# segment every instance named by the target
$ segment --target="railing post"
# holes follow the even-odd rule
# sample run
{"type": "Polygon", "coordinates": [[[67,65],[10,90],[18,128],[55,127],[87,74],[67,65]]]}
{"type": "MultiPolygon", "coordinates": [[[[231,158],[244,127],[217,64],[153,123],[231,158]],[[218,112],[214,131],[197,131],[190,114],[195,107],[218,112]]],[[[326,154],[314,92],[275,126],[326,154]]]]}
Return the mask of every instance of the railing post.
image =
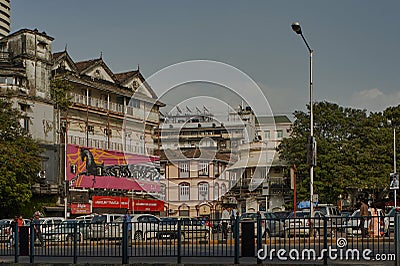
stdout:
{"type": "MultiPolygon", "coordinates": [[[[259,213],[257,213],[257,245],[256,254],[262,247],[262,231],[261,214],[259,213]]],[[[261,264],[262,263],[261,259],[257,257],[257,264],[261,264]]]]}
{"type": "MultiPolygon", "coordinates": [[[[29,255],[30,259],[30,263],[34,263],[34,249],[35,239],[34,224],[35,223],[31,222],[30,227],[30,250],[29,255]]],[[[38,226],[40,226],[39,224],[38,226]]]]}
{"type": "Polygon", "coordinates": [[[400,238],[400,213],[398,212],[396,212],[395,217],[395,254],[395,264],[396,266],[400,266],[400,258],[399,260],[400,252],[400,242],[399,244],[400,238]]]}
{"type": "Polygon", "coordinates": [[[239,216],[237,216],[235,217],[234,226],[234,236],[235,240],[234,245],[234,264],[239,264],[239,243],[240,239],[239,232],[239,216]]]}
{"type": "MultiPolygon", "coordinates": [[[[324,226],[323,234],[324,240],[323,238],[324,244],[324,249],[325,251],[328,250],[328,238],[327,240],[328,234],[327,221],[327,217],[324,216],[323,218],[324,226]]],[[[328,253],[324,252],[324,265],[327,265],[327,254],[328,253]]]]}
{"type": "Polygon", "coordinates": [[[128,264],[128,224],[126,219],[124,219],[123,222],[122,227],[123,231],[122,240],[122,264],[128,264]]]}
{"type": "MultiPolygon", "coordinates": [[[[73,263],[76,264],[77,264],[77,258],[78,246],[77,248],[78,244],[78,229],[77,231],[78,226],[78,222],[76,222],[72,225],[74,225],[74,239],[73,246],[74,244],[73,249],[73,263]]],[[[80,239],[81,241],[84,239],[80,239]]]]}
{"type": "Polygon", "coordinates": [[[180,264],[181,262],[181,247],[182,243],[181,238],[181,222],[183,221],[179,220],[178,221],[177,225],[178,227],[178,233],[177,231],[178,235],[178,239],[177,254],[177,263],[180,264]]]}
{"type": "Polygon", "coordinates": [[[18,263],[19,261],[19,239],[18,228],[18,224],[19,223],[15,222],[13,230],[14,247],[14,253],[15,251],[14,258],[15,263],[18,263]]]}

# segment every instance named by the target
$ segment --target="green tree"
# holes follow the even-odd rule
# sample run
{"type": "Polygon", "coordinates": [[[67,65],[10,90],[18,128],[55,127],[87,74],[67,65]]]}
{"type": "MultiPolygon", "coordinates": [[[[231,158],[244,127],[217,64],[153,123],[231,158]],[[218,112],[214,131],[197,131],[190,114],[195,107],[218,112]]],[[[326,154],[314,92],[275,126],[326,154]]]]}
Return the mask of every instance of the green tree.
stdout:
{"type": "Polygon", "coordinates": [[[11,103],[3,99],[0,99],[0,189],[0,215],[6,217],[19,213],[24,206],[29,202],[32,196],[31,187],[38,179],[37,174],[40,170],[40,150],[38,145],[24,129],[19,122],[22,117],[18,110],[12,108],[11,103]]]}
{"type": "Polygon", "coordinates": [[[53,79],[52,78],[50,85],[51,90],[50,91],[51,96],[52,100],[56,103],[56,109],[58,109],[64,111],[71,105],[71,99],[68,93],[72,90],[72,86],[65,80],[64,81],[61,77],[57,77],[53,79]]]}
{"type": "MultiPolygon", "coordinates": [[[[370,193],[381,191],[388,187],[388,177],[391,169],[390,150],[390,135],[386,123],[386,117],[381,113],[373,113],[367,114],[366,110],[362,110],[339,106],[333,103],[321,102],[314,104],[314,133],[317,143],[317,165],[314,169],[314,193],[319,195],[320,202],[336,203],[339,194],[353,194],[361,189],[370,193]]],[[[295,118],[290,137],[283,140],[279,147],[280,157],[291,165],[296,164],[297,168],[299,201],[309,199],[310,184],[309,173],[310,169],[306,159],[307,153],[306,147],[307,139],[310,134],[310,118],[307,113],[297,110],[294,114],[295,118]]]]}

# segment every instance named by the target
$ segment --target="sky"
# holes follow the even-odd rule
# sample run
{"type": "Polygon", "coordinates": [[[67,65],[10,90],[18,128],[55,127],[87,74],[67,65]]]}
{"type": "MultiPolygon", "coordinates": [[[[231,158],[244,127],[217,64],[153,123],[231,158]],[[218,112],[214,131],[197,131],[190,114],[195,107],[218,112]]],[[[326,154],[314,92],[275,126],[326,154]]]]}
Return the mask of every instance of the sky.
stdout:
{"type": "MultiPolygon", "coordinates": [[[[202,106],[217,110],[221,106],[217,101],[223,101],[234,107],[241,103],[240,97],[247,97],[249,105],[263,111],[270,108],[274,115],[283,114],[290,115],[296,110],[305,110],[310,100],[309,87],[309,52],[300,36],[292,31],[291,24],[296,21],[300,22],[304,36],[313,51],[313,100],[333,102],[343,106],[365,109],[371,112],[382,111],[389,106],[397,106],[400,102],[400,35],[398,24],[400,1],[341,0],[331,1],[312,0],[304,1],[277,0],[273,1],[195,1],[71,0],[67,1],[39,0],[31,1],[11,0],[11,33],[23,28],[42,30],[54,38],[53,52],[63,51],[66,47],[74,62],[101,57],[114,73],[136,69],[139,64],[142,75],[149,79],[170,66],[192,60],[208,60],[220,62],[242,72],[241,76],[250,77],[264,94],[265,99],[261,99],[247,83],[238,80],[239,91],[233,92],[222,85],[192,83],[178,86],[168,93],[150,83],[157,94],[170,107],[180,103],[202,106]],[[188,99],[193,99],[193,103],[187,103],[188,99]]],[[[224,69],[214,72],[224,76],[224,69]]]]}

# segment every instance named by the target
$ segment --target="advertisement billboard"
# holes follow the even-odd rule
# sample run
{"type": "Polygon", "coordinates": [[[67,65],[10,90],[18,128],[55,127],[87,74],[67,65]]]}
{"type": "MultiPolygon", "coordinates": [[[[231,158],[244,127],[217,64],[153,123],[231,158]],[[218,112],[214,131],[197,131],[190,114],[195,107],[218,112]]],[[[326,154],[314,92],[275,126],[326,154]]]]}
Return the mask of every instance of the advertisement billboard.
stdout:
{"type": "Polygon", "coordinates": [[[159,158],[154,156],[139,155],[93,148],[88,148],[76,145],[69,144],[67,147],[67,178],[70,188],[84,188],[115,189],[133,191],[159,192],[160,188],[159,181],[160,177],[159,170],[159,158]]]}

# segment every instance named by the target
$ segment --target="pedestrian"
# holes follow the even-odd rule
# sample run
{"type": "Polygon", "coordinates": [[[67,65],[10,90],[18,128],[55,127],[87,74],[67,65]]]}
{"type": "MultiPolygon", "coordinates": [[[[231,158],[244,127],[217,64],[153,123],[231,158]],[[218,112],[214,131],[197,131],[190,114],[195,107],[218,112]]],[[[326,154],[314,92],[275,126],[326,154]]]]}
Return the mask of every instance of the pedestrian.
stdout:
{"type": "Polygon", "coordinates": [[[34,235],[35,241],[38,240],[39,240],[40,244],[40,246],[44,247],[44,242],[41,230],[40,219],[40,214],[39,212],[35,212],[33,219],[34,229],[34,235]]]}
{"type": "Polygon", "coordinates": [[[18,217],[16,216],[14,216],[14,218],[10,225],[10,236],[9,240],[8,247],[14,246],[15,233],[19,231],[15,229],[17,229],[18,221],[18,217]]]}
{"type": "Polygon", "coordinates": [[[375,237],[378,237],[380,234],[378,226],[378,212],[375,206],[371,211],[371,220],[369,228],[370,234],[375,237]]]}
{"type": "Polygon", "coordinates": [[[127,208],[126,213],[124,216],[124,221],[128,222],[127,223],[128,237],[128,245],[131,246],[132,236],[132,222],[131,211],[132,210],[128,209],[127,208]]]}
{"type": "Polygon", "coordinates": [[[23,216],[21,215],[20,215],[17,220],[18,227],[18,231],[20,231],[20,229],[24,224],[23,216]]]}
{"type": "Polygon", "coordinates": [[[366,204],[364,198],[362,201],[361,199],[360,214],[360,223],[359,227],[361,231],[362,237],[369,237],[368,232],[368,225],[364,223],[367,221],[368,217],[368,205],[366,204]]]}
{"type": "Polygon", "coordinates": [[[223,207],[222,216],[221,215],[222,225],[222,231],[223,239],[227,239],[228,228],[227,227],[230,220],[230,216],[229,212],[227,208],[223,207]]]}

